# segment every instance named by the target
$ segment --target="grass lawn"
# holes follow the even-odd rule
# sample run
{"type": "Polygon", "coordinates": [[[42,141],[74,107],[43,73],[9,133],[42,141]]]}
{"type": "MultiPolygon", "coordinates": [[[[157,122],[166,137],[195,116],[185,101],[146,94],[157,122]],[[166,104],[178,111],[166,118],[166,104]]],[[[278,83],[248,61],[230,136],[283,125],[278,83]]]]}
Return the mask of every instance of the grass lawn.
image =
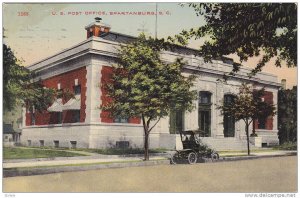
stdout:
{"type": "Polygon", "coordinates": [[[25,159],[40,158],[44,158],[63,157],[67,157],[82,156],[86,156],[81,154],[72,152],[62,151],[52,150],[38,149],[15,148],[17,147],[4,147],[3,150],[3,155],[4,159],[25,159]]]}
{"type": "MultiPolygon", "coordinates": [[[[75,150],[88,152],[101,154],[108,155],[118,155],[135,154],[144,154],[144,149],[138,148],[127,148],[123,149],[119,148],[108,148],[104,149],[77,149],[75,150]]],[[[168,150],[165,149],[162,149],[156,148],[158,149],[149,149],[149,153],[162,153],[168,150]]]]}
{"type": "MultiPolygon", "coordinates": [[[[72,167],[81,166],[79,167],[88,166],[98,165],[113,164],[131,163],[138,162],[143,162],[142,158],[141,160],[130,160],[122,161],[104,162],[86,163],[70,164],[54,165],[36,166],[21,167],[13,168],[4,168],[4,170],[12,171],[13,170],[22,170],[38,168],[47,168],[64,167],[72,167]]],[[[154,161],[158,161],[167,160],[165,159],[152,159],[148,160],[151,162],[154,161]]]]}

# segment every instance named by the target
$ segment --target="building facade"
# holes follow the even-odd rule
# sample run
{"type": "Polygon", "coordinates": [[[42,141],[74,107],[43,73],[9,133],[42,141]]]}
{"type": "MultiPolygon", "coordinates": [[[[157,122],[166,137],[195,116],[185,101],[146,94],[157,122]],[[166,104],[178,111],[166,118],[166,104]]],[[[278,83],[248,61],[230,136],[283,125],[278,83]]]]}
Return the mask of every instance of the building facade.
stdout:
{"type": "MultiPolygon", "coordinates": [[[[90,148],[121,147],[143,147],[143,130],[141,120],[137,118],[126,119],[110,118],[107,112],[103,112],[99,108],[107,99],[101,86],[107,79],[112,71],[112,65],[116,64],[117,50],[120,44],[125,44],[137,38],[130,36],[110,31],[110,26],[99,21],[97,21],[85,27],[87,34],[86,40],[74,46],[29,66],[29,68],[37,74],[36,80],[41,80],[45,87],[72,91],[75,95],[74,99],[59,98],[45,111],[41,113],[23,108],[23,125],[21,143],[25,145],[32,146],[77,147],[90,148]]],[[[238,87],[244,82],[251,83],[257,89],[264,87],[266,91],[264,100],[277,105],[277,93],[280,86],[275,75],[264,73],[258,73],[253,79],[248,79],[247,74],[251,69],[244,68],[233,78],[225,84],[216,80],[223,77],[224,72],[230,72],[232,68],[232,61],[228,60],[224,61],[216,60],[206,64],[201,57],[195,56],[195,50],[178,46],[174,51],[162,51],[161,58],[167,62],[174,61],[176,57],[180,56],[187,62],[183,74],[188,75],[192,73],[198,75],[193,89],[198,91],[199,99],[194,101],[196,108],[191,112],[171,112],[171,116],[161,119],[150,134],[150,148],[179,148],[179,138],[177,132],[181,130],[195,130],[199,129],[206,132],[206,136],[202,140],[218,150],[246,148],[245,139],[245,126],[243,122],[234,122],[230,117],[221,115],[221,111],[216,108],[216,104],[220,104],[223,100],[228,101],[232,100],[232,95],[238,93],[238,87]]],[[[277,115],[255,123],[258,123],[254,126],[259,137],[251,142],[257,146],[278,144],[277,115]]]]}

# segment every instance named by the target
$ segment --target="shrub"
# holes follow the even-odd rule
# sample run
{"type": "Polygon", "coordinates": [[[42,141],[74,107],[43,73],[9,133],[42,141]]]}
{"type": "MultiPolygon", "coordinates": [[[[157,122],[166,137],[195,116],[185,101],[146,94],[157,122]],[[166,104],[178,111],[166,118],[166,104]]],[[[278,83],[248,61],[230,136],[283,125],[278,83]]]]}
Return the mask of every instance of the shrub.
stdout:
{"type": "Polygon", "coordinates": [[[273,149],[282,150],[297,150],[297,142],[286,142],[282,144],[277,146],[273,147],[273,149]]]}

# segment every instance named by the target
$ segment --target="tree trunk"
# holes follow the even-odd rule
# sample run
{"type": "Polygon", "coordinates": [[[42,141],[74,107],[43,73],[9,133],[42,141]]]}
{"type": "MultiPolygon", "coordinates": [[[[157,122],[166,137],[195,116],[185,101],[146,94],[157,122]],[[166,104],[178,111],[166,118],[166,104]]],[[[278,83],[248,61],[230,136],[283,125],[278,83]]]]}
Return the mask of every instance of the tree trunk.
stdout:
{"type": "Polygon", "coordinates": [[[149,161],[149,132],[150,134],[149,127],[150,119],[146,122],[144,115],[142,113],[142,117],[144,132],[144,161],[149,161]]]}
{"type": "Polygon", "coordinates": [[[144,133],[144,161],[149,161],[149,133],[150,132],[146,131],[144,133]]]}
{"type": "Polygon", "coordinates": [[[252,135],[255,136],[256,136],[256,132],[255,127],[256,121],[257,120],[253,119],[252,126],[252,135]]]}
{"type": "Polygon", "coordinates": [[[153,118],[149,118],[146,122],[144,115],[142,113],[142,117],[144,132],[144,161],[148,161],[149,159],[149,136],[152,129],[154,128],[161,118],[162,117],[159,117],[154,125],[150,128],[149,125],[150,127],[150,122],[152,119],[153,118]]]}
{"type": "Polygon", "coordinates": [[[248,123],[248,119],[246,125],[246,129],[247,143],[247,147],[248,155],[250,155],[250,149],[249,136],[249,125],[251,124],[248,123]]]}

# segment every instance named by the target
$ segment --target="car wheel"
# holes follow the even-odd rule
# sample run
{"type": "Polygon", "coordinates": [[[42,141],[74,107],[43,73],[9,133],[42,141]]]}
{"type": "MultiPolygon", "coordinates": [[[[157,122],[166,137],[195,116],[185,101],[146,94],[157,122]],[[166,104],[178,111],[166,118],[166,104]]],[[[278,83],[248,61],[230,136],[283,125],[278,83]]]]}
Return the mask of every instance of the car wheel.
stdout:
{"type": "Polygon", "coordinates": [[[175,164],[173,165],[177,164],[177,163],[179,156],[179,154],[176,150],[176,153],[172,154],[170,158],[170,164],[175,164]]]}
{"type": "Polygon", "coordinates": [[[193,152],[192,152],[188,154],[188,163],[191,164],[195,164],[197,161],[197,154],[193,152]]]}
{"type": "Polygon", "coordinates": [[[215,152],[214,151],[211,155],[212,162],[213,161],[215,161],[219,159],[219,154],[215,152]]]}

